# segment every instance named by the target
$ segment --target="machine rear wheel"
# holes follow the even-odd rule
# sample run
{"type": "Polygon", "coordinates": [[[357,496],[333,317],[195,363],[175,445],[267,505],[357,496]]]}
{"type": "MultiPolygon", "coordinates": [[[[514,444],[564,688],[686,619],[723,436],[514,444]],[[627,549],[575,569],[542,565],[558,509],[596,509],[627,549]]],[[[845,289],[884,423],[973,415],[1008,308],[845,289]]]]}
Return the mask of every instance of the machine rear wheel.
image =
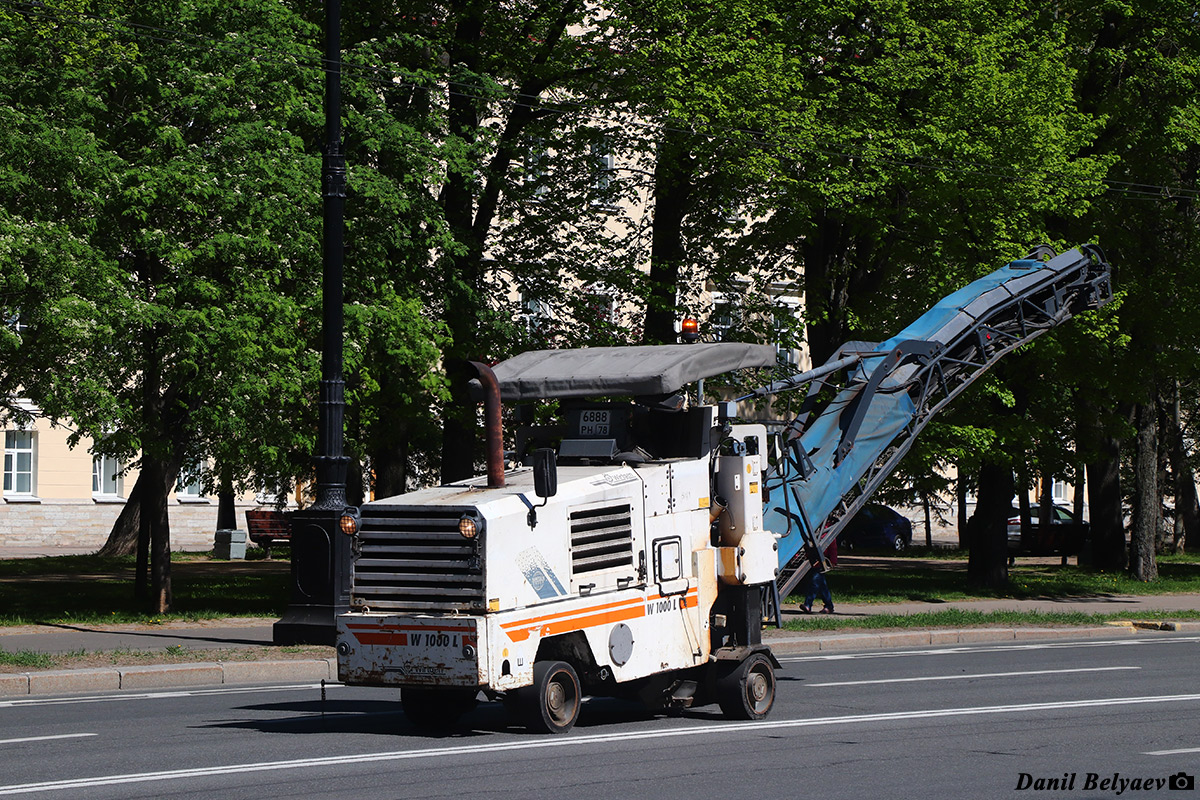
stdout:
{"type": "Polygon", "coordinates": [[[773,666],[769,658],[763,653],[754,653],[736,665],[725,669],[718,677],[716,689],[718,702],[724,714],[730,718],[742,720],[757,720],[766,717],[773,705],[775,697],[776,683],[773,666]]]}
{"type": "Polygon", "coordinates": [[[533,672],[534,681],[533,685],[520,690],[519,696],[526,725],[532,731],[548,733],[564,733],[570,730],[577,720],[582,700],[581,686],[577,673],[569,663],[558,661],[536,662],[533,672]]]}

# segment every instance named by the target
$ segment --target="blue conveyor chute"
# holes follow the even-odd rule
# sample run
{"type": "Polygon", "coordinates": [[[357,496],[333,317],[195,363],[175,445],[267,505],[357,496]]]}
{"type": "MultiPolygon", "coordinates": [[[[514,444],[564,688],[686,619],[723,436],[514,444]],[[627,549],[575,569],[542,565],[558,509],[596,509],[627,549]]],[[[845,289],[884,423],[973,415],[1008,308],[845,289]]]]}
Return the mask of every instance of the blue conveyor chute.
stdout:
{"type": "Polygon", "coordinates": [[[929,419],[1001,357],[1083,310],[1097,308],[1111,299],[1110,269],[1098,246],[1088,245],[1057,255],[1044,246],[947,296],[897,335],[881,343],[849,342],[823,366],[764,387],[743,399],[807,387],[808,393],[799,415],[785,427],[786,458],[780,459],[766,479],[765,527],[781,535],[779,545],[780,575],[776,585],[784,597],[812,566],[819,566],[821,554],[895,467],[929,419]]]}

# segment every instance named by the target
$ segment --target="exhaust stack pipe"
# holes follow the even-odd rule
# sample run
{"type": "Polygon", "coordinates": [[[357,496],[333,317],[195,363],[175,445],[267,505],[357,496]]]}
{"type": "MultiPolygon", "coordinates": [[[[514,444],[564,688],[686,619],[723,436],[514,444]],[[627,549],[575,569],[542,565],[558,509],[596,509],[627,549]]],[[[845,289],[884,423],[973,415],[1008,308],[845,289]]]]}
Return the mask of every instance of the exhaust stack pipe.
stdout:
{"type": "Polygon", "coordinates": [[[494,373],[490,367],[480,362],[470,361],[469,363],[478,373],[478,384],[482,390],[485,415],[487,475],[489,488],[499,488],[505,486],[505,475],[503,451],[503,439],[500,388],[494,373]]]}

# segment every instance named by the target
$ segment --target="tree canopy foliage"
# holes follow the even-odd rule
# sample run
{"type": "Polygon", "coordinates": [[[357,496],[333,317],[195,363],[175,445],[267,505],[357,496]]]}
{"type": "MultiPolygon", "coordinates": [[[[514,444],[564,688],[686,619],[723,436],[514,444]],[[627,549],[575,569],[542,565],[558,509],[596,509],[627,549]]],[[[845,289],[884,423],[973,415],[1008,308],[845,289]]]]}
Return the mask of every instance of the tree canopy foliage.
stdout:
{"type": "MultiPolygon", "coordinates": [[[[1189,312],[1197,306],[1198,25],[1193,2],[1134,0],[1066,0],[1053,4],[991,0],[827,0],[802,6],[775,0],[615,0],[600,7],[577,0],[373,0],[344,8],[344,132],[349,168],[346,227],[347,441],[363,480],[380,495],[476,471],[475,414],[467,392],[466,359],[494,360],[531,347],[673,341],[677,316],[690,310],[728,335],[778,341],[821,363],[845,341],[886,338],[936,299],[1037,244],[1101,243],[1118,269],[1119,302],[1028,349],[933,425],[900,473],[906,490],[936,495],[956,466],[961,482],[1001,465],[1019,481],[1106,474],[1101,491],[1120,496],[1120,444],[1163,416],[1164,446],[1142,441],[1132,484],[1138,543],[1161,527],[1161,491],[1146,484],[1169,449],[1172,476],[1190,476],[1199,345],[1189,312]]],[[[319,328],[321,79],[320,4],[290,1],[2,0],[0,13],[0,275],[0,376],[7,397],[27,396],[107,454],[141,468],[138,502],[161,555],[169,544],[164,499],[180,469],[211,463],[211,486],[275,490],[307,472],[315,430],[319,328]]],[[[1120,505],[1108,504],[1100,516],[1105,564],[1124,546],[1120,505]]],[[[158,577],[159,602],[169,602],[169,580],[158,577]]]]}

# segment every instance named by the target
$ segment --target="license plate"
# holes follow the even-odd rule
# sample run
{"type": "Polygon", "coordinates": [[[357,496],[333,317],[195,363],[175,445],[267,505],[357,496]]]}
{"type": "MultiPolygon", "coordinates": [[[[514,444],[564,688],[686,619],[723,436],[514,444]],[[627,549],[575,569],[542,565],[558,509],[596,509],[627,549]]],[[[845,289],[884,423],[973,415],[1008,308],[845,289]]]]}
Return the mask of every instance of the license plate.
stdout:
{"type": "Polygon", "coordinates": [[[606,437],[610,435],[611,423],[611,410],[585,410],[580,413],[579,436],[592,437],[606,437]]]}

